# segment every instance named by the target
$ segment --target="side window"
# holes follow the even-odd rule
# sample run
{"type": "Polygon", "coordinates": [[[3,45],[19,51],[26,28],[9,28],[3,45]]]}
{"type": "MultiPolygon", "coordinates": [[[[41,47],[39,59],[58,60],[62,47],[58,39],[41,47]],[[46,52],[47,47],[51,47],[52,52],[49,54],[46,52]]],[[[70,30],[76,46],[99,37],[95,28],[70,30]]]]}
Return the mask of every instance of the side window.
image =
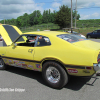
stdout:
{"type": "Polygon", "coordinates": [[[24,40],[25,36],[21,36],[16,42],[17,43],[25,42],[25,38],[24,40]]]}
{"type": "Polygon", "coordinates": [[[92,33],[97,33],[97,30],[96,30],[92,33]]]}
{"type": "Polygon", "coordinates": [[[100,33],[100,30],[99,30],[96,32],[100,33]]]}
{"type": "Polygon", "coordinates": [[[16,46],[29,46],[27,47],[31,46],[29,47],[34,47],[37,36],[31,35],[23,35],[18,39],[17,39],[15,43],[18,45],[16,46]]]}
{"type": "Polygon", "coordinates": [[[46,46],[51,45],[51,43],[48,37],[40,36],[38,37],[37,46],[46,46]]]}

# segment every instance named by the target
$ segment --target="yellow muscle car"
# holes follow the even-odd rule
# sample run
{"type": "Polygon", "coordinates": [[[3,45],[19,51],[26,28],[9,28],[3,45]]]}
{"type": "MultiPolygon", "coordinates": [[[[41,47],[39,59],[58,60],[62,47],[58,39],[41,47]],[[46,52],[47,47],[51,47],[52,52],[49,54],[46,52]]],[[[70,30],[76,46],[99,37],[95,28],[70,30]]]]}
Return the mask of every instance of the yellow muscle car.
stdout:
{"type": "Polygon", "coordinates": [[[0,32],[4,40],[4,42],[6,45],[2,47],[0,47],[0,70],[5,69],[8,67],[5,65],[8,65],[23,68],[37,71],[41,71],[44,79],[49,86],[53,88],[61,88],[67,84],[70,75],[77,76],[91,76],[97,72],[99,70],[100,66],[100,43],[94,42],[90,40],[88,40],[82,37],[68,33],[63,32],[49,31],[42,31],[23,33],[22,35],[22,33],[17,27],[9,25],[0,25],[0,32]]]}

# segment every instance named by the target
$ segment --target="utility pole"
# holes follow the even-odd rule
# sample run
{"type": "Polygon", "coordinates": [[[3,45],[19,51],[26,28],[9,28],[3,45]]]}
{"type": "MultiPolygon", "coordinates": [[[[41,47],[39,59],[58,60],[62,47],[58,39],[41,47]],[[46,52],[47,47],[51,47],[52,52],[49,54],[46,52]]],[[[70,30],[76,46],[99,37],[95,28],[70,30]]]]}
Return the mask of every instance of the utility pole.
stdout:
{"type": "Polygon", "coordinates": [[[5,17],[4,19],[4,25],[5,23],[5,17]]]}
{"type": "Polygon", "coordinates": [[[76,4],[75,13],[75,27],[76,29],[76,25],[77,17],[77,0],[76,0],[76,4]]]}
{"type": "Polygon", "coordinates": [[[71,32],[72,34],[73,22],[72,11],[72,0],[71,1],[71,32]]]}

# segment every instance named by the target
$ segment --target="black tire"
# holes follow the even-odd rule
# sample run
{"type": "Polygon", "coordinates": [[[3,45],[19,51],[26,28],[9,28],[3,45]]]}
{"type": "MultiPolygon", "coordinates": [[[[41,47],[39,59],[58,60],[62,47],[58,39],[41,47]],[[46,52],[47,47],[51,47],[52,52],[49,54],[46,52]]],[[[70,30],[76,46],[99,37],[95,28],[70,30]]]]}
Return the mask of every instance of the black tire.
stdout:
{"type": "Polygon", "coordinates": [[[68,82],[68,77],[67,73],[61,65],[57,63],[52,61],[47,61],[49,62],[44,63],[42,70],[42,75],[46,83],[51,87],[56,89],[60,89],[64,87],[68,82]]]}
{"type": "Polygon", "coordinates": [[[90,38],[92,37],[89,35],[87,35],[88,40],[90,38]]]}
{"type": "Polygon", "coordinates": [[[3,60],[4,59],[0,58],[0,70],[5,70],[6,69],[6,65],[3,60]]]}

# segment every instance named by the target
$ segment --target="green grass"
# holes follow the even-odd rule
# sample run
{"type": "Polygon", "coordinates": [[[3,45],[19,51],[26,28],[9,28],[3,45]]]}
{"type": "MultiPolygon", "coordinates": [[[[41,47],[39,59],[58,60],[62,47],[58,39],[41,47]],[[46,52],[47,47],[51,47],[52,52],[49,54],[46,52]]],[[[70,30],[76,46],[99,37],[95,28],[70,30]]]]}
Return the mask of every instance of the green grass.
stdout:
{"type": "Polygon", "coordinates": [[[56,24],[51,23],[47,24],[36,25],[29,27],[24,27],[20,28],[23,33],[26,32],[37,31],[38,28],[40,31],[47,30],[55,30],[61,28],[56,24]]]}
{"type": "MultiPolygon", "coordinates": [[[[20,28],[23,33],[28,32],[37,31],[38,28],[40,31],[47,30],[55,31],[59,31],[63,32],[65,30],[60,30],[60,27],[56,24],[51,23],[47,24],[35,25],[34,26],[28,27],[24,27],[20,28]]],[[[84,35],[86,36],[86,34],[95,30],[100,29],[99,27],[90,27],[86,28],[79,28],[79,30],[75,30],[73,31],[79,32],[84,35]]]]}
{"type": "Polygon", "coordinates": [[[95,30],[100,29],[99,27],[92,27],[88,28],[80,28],[80,33],[86,36],[86,34],[95,30]]]}

